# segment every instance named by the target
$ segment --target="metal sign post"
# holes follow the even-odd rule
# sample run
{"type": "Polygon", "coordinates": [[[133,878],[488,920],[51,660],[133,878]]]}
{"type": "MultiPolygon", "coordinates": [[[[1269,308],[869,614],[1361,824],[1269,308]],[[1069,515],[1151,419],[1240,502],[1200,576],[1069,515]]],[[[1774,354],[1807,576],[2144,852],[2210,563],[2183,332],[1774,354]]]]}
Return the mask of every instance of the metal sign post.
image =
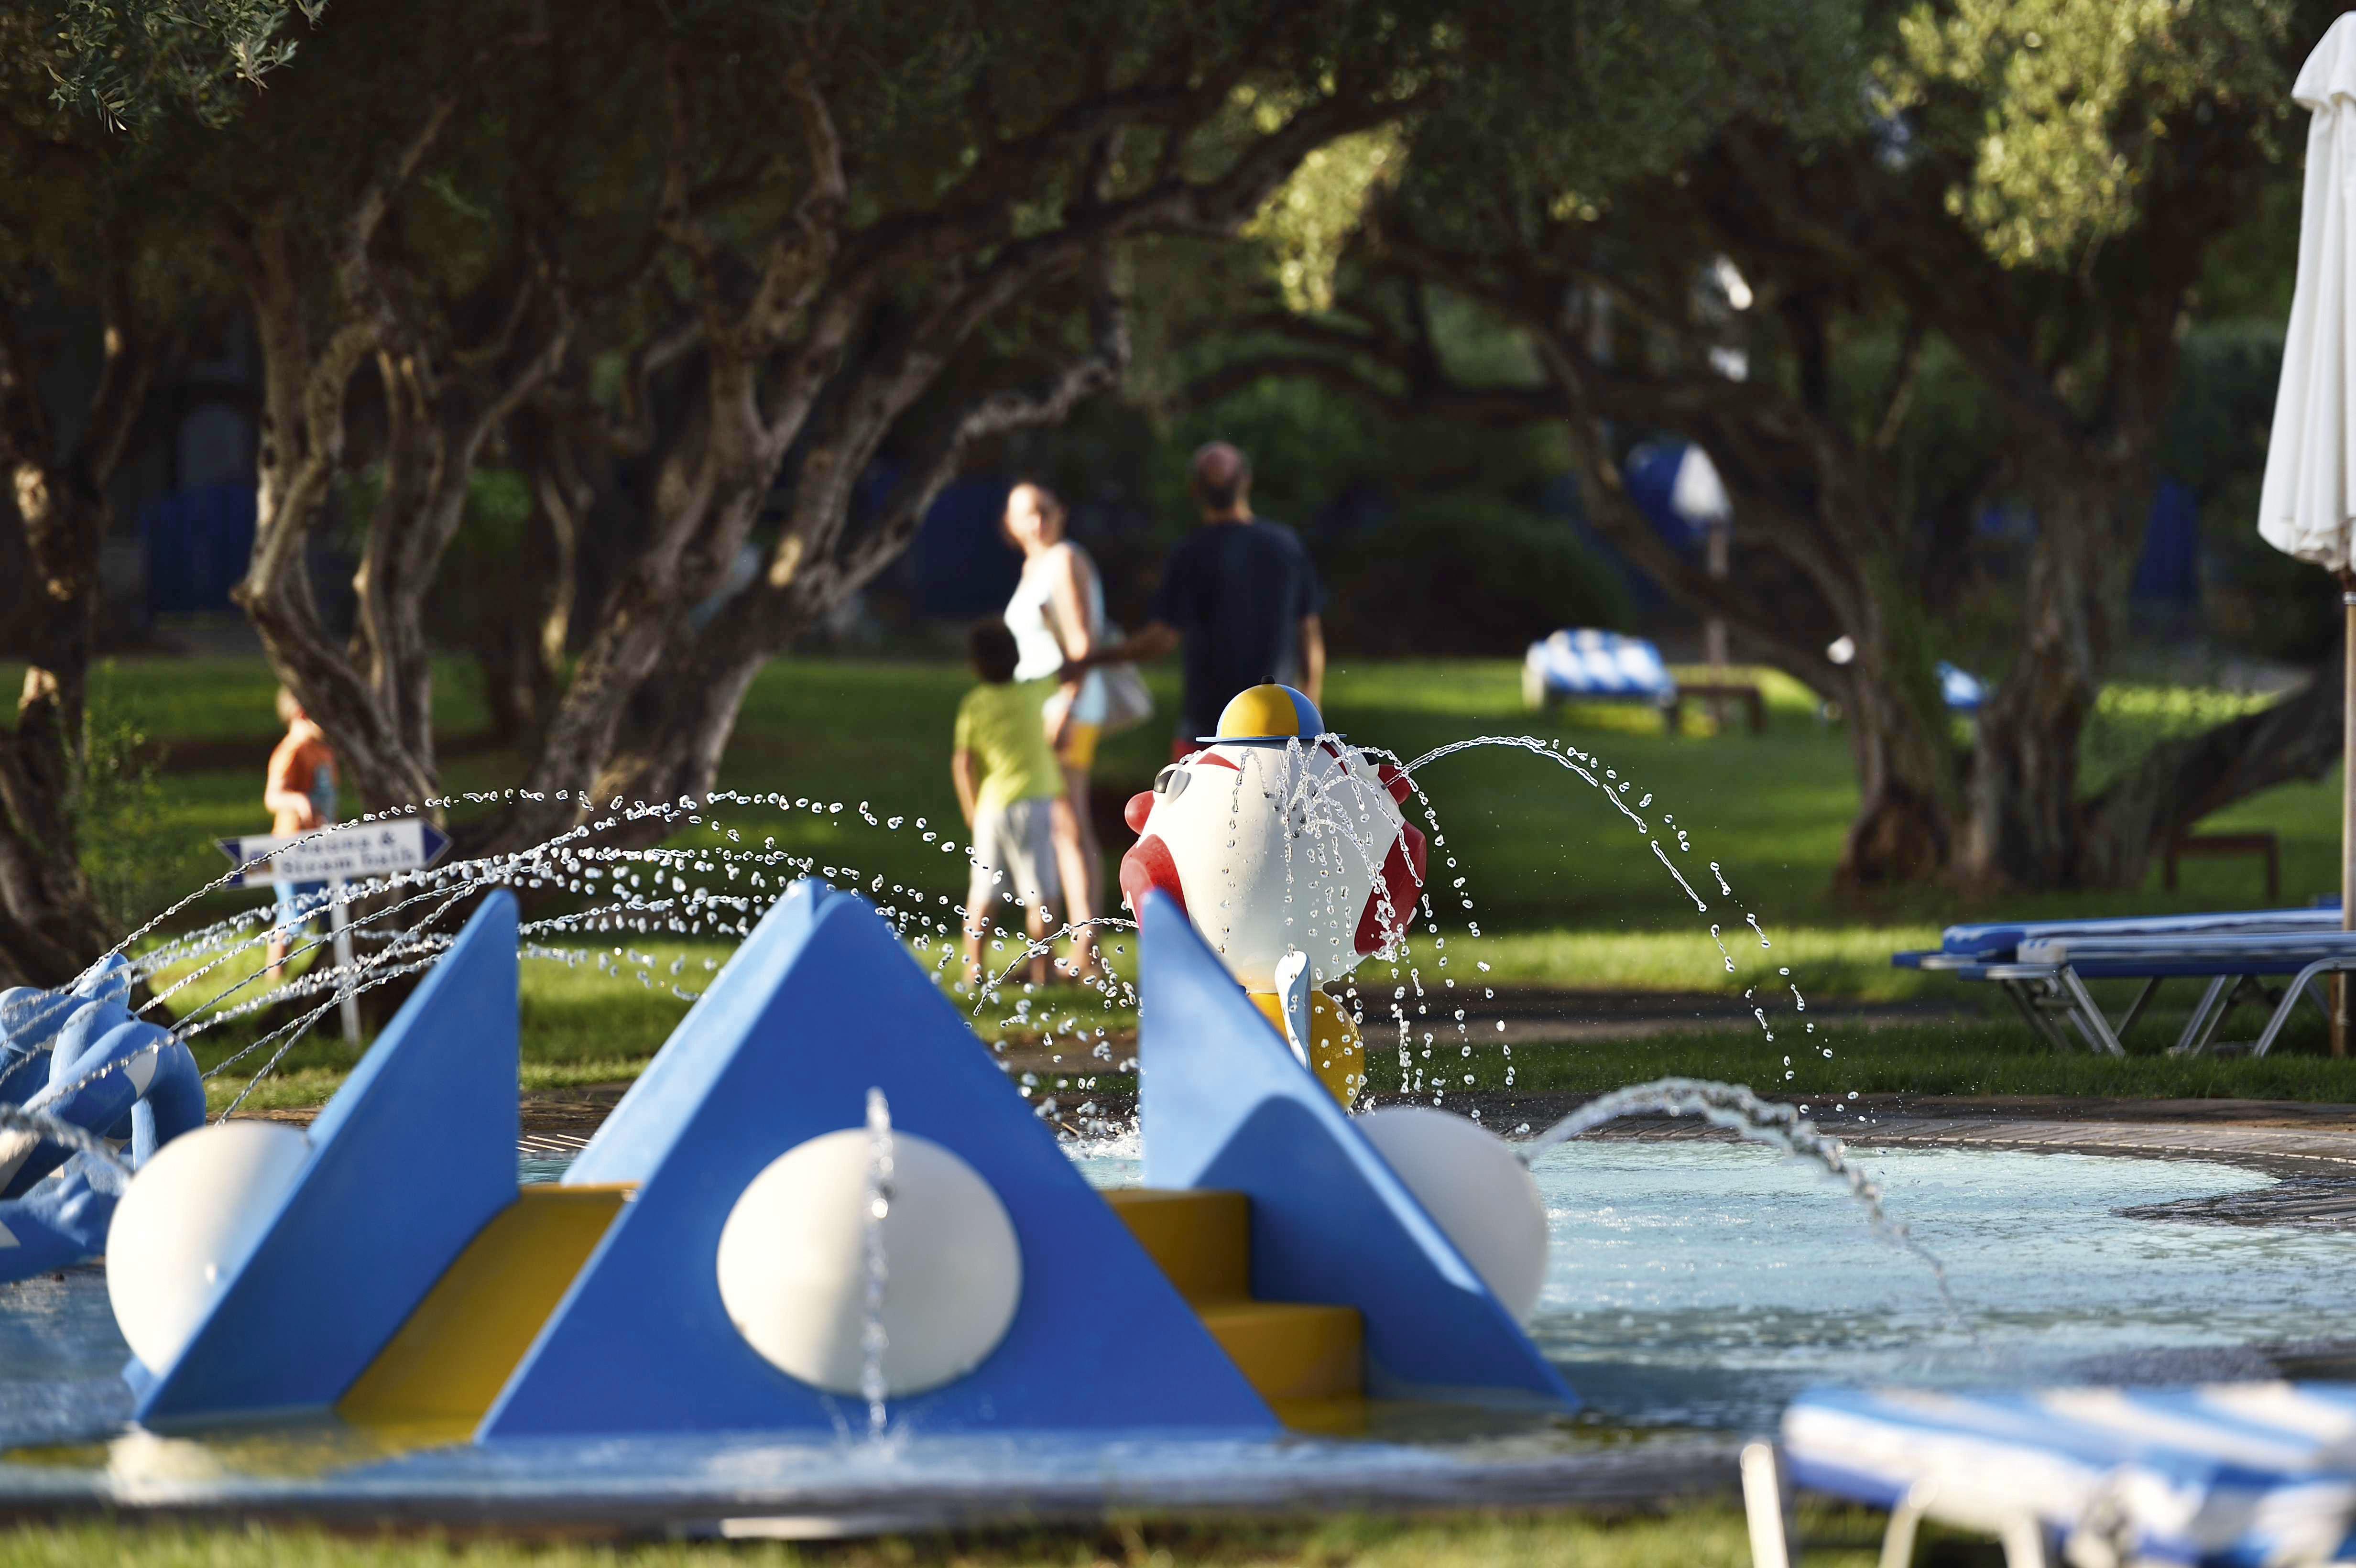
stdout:
{"type": "MultiPolygon", "coordinates": [[[[341,973],[354,974],[354,949],[348,928],[348,882],[430,866],[450,846],[448,836],[428,822],[412,818],[380,822],[349,824],[312,834],[283,837],[262,835],[216,840],[218,848],[239,868],[228,880],[230,886],[324,882],[328,890],[332,951],[341,973]]],[[[348,1043],[360,1043],[360,1018],[355,992],[346,985],[339,998],[343,1031],[348,1043]]]]}

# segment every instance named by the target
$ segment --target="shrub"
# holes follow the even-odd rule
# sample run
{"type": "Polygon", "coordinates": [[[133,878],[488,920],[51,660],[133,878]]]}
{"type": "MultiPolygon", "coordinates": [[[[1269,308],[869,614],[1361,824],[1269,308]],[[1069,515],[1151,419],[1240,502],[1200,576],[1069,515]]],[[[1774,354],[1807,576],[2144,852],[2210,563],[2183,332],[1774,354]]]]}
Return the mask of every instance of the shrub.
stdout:
{"type": "Polygon", "coordinates": [[[74,827],[80,862],[103,918],[118,933],[134,929],[187,890],[186,863],[198,845],[169,817],[143,713],[121,701],[118,684],[108,669],[103,679],[92,683],[84,724],[83,745],[67,805],[74,827]]]}
{"type": "Polygon", "coordinates": [[[1338,549],[1327,573],[1331,588],[1326,620],[1336,648],[1362,656],[1519,656],[1531,642],[1566,626],[1622,627],[1630,615],[1626,589],[1610,565],[1582,543],[1569,523],[1494,500],[1412,502],[1393,519],[1338,549]]]}

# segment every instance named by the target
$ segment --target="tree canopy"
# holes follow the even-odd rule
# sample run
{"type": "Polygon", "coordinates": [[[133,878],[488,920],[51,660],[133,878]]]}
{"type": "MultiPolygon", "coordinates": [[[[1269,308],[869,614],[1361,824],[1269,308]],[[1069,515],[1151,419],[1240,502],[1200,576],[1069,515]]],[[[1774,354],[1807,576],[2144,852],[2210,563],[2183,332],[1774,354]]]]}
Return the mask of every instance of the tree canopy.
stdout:
{"type": "Polygon", "coordinates": [[[1063,414],[1119,375],[1130,357],[1124,250],[1146,235],[1232,235],[1307,156],[1436,99],[1454,67],[1449,10],[1335,0],[1299,7],[967,4],[942,13],[880,4],[707,5],[668,15],[634,6],[426,4],[339,5],[324,27],[292,26],[303,65],[276,74],[216,136],[182,140],[179,168],[261,338],[265,379],[258,548],[241,596],[282,672],[327,729],[359,794],[373,806],[423,802],[437,794],[425,613],[488,460],[525,473],[535,546],[516,567],[515,601],[541,623],[528,787],[485,842],[541,837],[578,819],[588,797],[672,797],[708,789],[752,672],[904,550],[926,506],[975,443],[1063,414]],[[358,624],[348,644],[320,613],[304,564],[311,544],[348,507],[360,541],[358,624]],[[584,549],[605,564],[594,603],[563,603],[584,549]],[[759,560],[751,585],[710,612],[741,555],[759,560]]]}
{"type": "Polygon", "coordinates": [[[1744,627],[1756,649],[1840,703],[1849,716],[1866,800],[1844,870],[1860,884],[1946,873],[2040,886],[2135,880],[2152,848],[2233,795],[2319,764],[2294,713],[2278,715],[2265,747],[2245,725],[2080,798],[2078,741],[2125,624],[2126,592],[2174,390],[2182,329],[2221,236],[2279,204],[2290,146],[2287,83],[2329,14],[2269,0],[2209,5],[1829,2],[1819,5],[1561,8],[1483,53],[1459,90],[1412,121],[1401,168],[1364,204],[1333,313],[1293,316],[1287,351],[1235,368],[1312,375],[1397,410],[1449,408],[1470,419],[1559,421],[1573,437],[1598,525],[1688,604],[1744,627]],[[1720,581],[1655,534],[1624,493],[1620,462],[1649,432],[1698,440],[1733,493],[1735,572],[1720,581]],[[1412,300],[1436,291],[1469,297],[1526,336],[1542,368],[1528,382],[1480,382],[1452,367],[1412,300]],[[1997,501],[2027,507],[2038,528],[2016,576],[1974,567],[1974,518],[1997,501]],[[1954,747],[1932,666],[1950,656],[1997,678],[1969,749],[1954,747]],[[1990,439],[1957,463],[1957,395],[1990,439]]]}
{"type": "Polygon", "coordinates": [[[1948,873],[2040,885],[2132,880],[2152,847],[2233,794],[2319,764],[2299,706],[2153,758],[2094,794],[2080,789],[2078,743],[2124,622],[2125,571],[2165,444],[2188,313],[2277,301],[2285,247],[2252,233],[2296,211],[2289,79],[2329,10],[2292,0],[1569,0],[1147,4],[713,0],[687,8],[511,0],[209,0],[173,7],[50,0],[0,19],[0,439],[17,507],[0,539],[0,624],[34,666],[0,782],[0,966],[54,968],[10,931],[92,931],[66,817],[106,484],[155,368],[208,317],[250,321],[262,348],[260,527],[241,601],[372,807],[437,795],[428,642],[488,582],[502,614],[495,700],[530,757],[519,797],[468,829],[477,849],[536,840],[580,822],[589,799],[692,797],[711,787],[753,672],[892,563],[940,486],[978,452],[1122,381],[1162,406],[1186,388],[1211,330],[1243,347],[1192,390],[1215,394],[1279,372],[1344,389],[1408,422],[1446,417],[1559,432],[1597,525],[1690,607],[1721,616],[1847,713],[1866,798],[1844,871],[1860,885],[1948,873]],[[1658,433],[1700,441],[1734,493],[1735,576],[1720,581],[1652,532],[1621,479],[1631,445],[1658,433]],[[32,392],[41,356],[13,328],[33,300],[69,304],[99,336],[100,388],[63,421],[32,392]],[[1997,679],[1970,745],[1952,737],[1932,669],[1954,656],[1997,679]],[[2002,502],[2039,519],[2010,576],[1982,570],[1973,519],[2002,502]],[[350,633],[318,603],[308,562],[331,535],[358,555],[350,633]]]}
{"type": "Polygon", "coordinates": [[[294,59],[298,46],[287,30],[295,17],[316,25],[327,0],[197,0],[192,4],[123,4],[111,0],[48,0],[17,10],[10,41],[23,59],[38,60],[51,85],[50,100],[57,107],[91,116],[110,129],[139,135],[189,114],[201,125],[218,127],[234,117],[254,90],[294,59]]]}

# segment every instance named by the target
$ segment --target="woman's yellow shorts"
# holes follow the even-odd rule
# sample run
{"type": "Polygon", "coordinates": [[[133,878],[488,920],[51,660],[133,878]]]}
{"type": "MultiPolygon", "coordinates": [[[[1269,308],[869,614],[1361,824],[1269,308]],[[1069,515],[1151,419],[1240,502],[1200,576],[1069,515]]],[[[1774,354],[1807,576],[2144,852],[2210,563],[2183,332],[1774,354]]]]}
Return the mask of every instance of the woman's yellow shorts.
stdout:
{"type": "Polygon", "coordinates": [[[1100,734],[1100,725],[1074,721],[1066,727],[1064,744],[1056,752],[1058,762],[1063,768],[1085,772],[1092,769],[1100,734]]]}

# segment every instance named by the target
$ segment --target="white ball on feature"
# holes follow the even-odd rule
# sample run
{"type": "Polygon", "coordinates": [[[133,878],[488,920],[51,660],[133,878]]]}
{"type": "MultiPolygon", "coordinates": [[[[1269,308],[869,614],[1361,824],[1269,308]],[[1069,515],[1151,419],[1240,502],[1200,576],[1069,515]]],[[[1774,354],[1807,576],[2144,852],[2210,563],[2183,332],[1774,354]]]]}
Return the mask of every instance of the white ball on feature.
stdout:
{"type": "Polygon", "coordinates": [[[271,1121],[237,1120],[195,1129],[165,1145],[134,1175],[111,1220],[106,1250],[107,1286],[117,1325],[142,1366],[161,1373],[174,1363],[267,1229],[308,1158],[312,1147],[301,1130],[271,1121]]]}
{"type": "MultiPolygon", "coordinates": [[[[867,1207],[875,1142],[869,1130],[851,1128],[810,1139],[775,1159],[748,1184],[730,1211],[715,1255],[720,1293],[731,1320],[757,1354],[788,1375],[832,1394],[861,1392],[868,1279],[867,1207]]],[[[887,1392],[896,1397],[945,1384],[969,1372],[995,1349],[1013,1319],[1022,1291],[1022,1253],[1011,1219],[997,1194],[969,1163],[937,1142],[911,1133],[894,1132],[892,1199],[880,1228],[886,1274],[882,1318],[887,1342],[881,1366],[887,1392]]]]}
{"type": "Polygon", "coordinates": [[[1356,1125],[1516,1321],[1526,1321],[1536,1306],[1544,1283],[1549,1243],[1545,1207],[1531,1172],[1504,1142],[1467,1118],[1429,1106],[1383,1106],[1355,1118],[1356,1125]]]}

